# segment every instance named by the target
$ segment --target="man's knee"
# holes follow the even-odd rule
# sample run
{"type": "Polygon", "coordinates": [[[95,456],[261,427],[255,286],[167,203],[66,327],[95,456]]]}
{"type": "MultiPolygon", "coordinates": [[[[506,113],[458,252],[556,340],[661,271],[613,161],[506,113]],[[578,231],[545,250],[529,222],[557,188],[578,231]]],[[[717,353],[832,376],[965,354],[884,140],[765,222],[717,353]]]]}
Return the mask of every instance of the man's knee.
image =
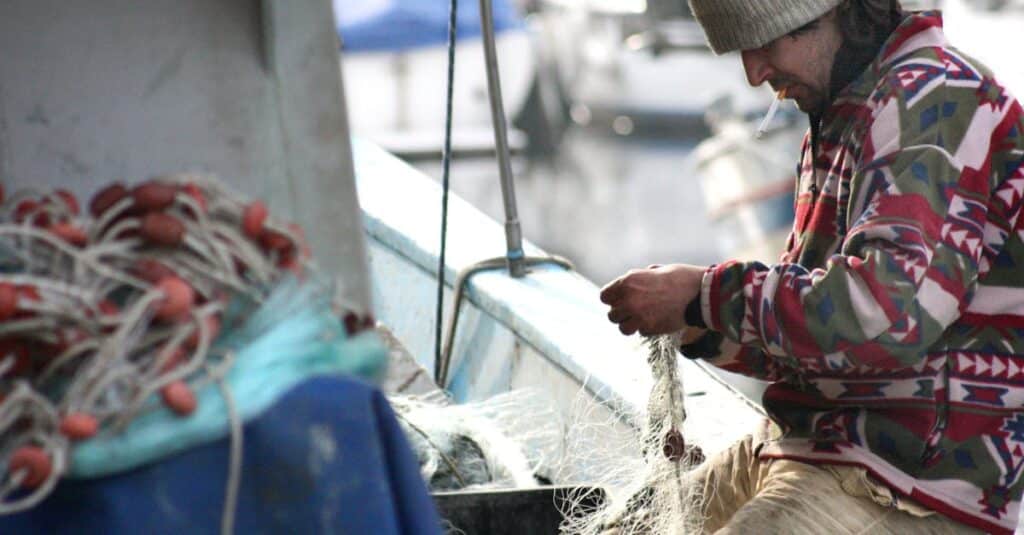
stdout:
{"type": "Polygon", "coordinates": [[[691,480],[701,488],[706,530],[713,531],[725,525],[735,512],[746,503],[758,492],[768,468],[756,457],[761,442],[757,436],[747,436],[731,446],[730,448],[710,457],[690,474],[691,480]]]}

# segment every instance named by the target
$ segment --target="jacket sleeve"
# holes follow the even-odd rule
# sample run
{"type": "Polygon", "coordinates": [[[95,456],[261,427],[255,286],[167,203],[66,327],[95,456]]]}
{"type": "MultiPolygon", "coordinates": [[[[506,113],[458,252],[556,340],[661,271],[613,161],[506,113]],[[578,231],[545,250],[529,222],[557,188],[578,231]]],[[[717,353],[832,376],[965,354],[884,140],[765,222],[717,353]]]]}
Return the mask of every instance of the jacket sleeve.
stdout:
{"type": "Polygon", "coordinates": [[[896,85],[889,78],[867,102],[872,103],[864,134],[864,144],[856,160],[848,194],[839,196],[846,205],[847,232],[842,248],[822,268],[810,269],[789,262],[770,266],[749,262],[731,262],[715,266],[704,279],[705,323],[735,343],[760,349],[769,358],[795,359],[801,368],[863,366],[888,369],[918,364],[928,349],[965,308],[976,280],[984,239],[989,191],[989,152],[1012,99],[980,105],[960,99],[955,118],[937,117],[949,111],[945,86],[909,106],[899,91],[883,92],[896,85]]]}
{"type": "MultiPolygon", "coordinates": [[[[749,345],[742,345],[725,337],[721,332],[710,330],[699,338],[680,347],[681,353],[688,358],[705,360],[711,364],[728,371],[763,380],[774,381],[796,373],[798,369],[793,363],[781,358],[771,358],[760,348],[749,345]]],[[[708,295],[704,289],[698,301],[701,306],[701,314],[706,317],[708,295]]],[[[705,272],[703,288],[709,287],[706,283],[714,270],[713,266],[705,272]]]]}

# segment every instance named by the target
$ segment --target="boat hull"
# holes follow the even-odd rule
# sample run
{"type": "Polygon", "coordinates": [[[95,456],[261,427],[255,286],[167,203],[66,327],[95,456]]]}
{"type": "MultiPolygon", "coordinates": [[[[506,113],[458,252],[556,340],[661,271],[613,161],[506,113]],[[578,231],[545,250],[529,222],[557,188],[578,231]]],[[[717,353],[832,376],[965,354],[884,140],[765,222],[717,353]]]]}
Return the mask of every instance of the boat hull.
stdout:
{"type": "MultiPolygon", "coordinates": [[[[471,278],[457,328],[447,389],[456,402],[479,401],[510,390],[529,388],[542,392],[567,423],[613,425],[622,430],[638,427],[639,417],[644,413],[652,381],[646,361],[647,351],[640,336],[624,337],[607,319],[595,285],[578,274],[556,266],[538,266],[523,279],[513,279],[502,270],[482,272],[471,278]]],[[[354,144],[357,182],[367,235],[373,303],[379,320],[387,326],[421,366],[433,370],[439,199],[437,183],[374,146],[357,140],[354,144]]],[[[757,406],[763,384],[682,359],[682,373],[688,394],[687,434],[709,454],[720,450],[753,429],[764,418],[757,406]]],[[[451,284],[460,270],[484,258],[503,256],[504,237],[501,226],[454,195],[450,200],[444,322],[449,318],[452,301],[451,284]]],[[[529,256],[546,254],[528,242],[524,246],[529,256]]]]}

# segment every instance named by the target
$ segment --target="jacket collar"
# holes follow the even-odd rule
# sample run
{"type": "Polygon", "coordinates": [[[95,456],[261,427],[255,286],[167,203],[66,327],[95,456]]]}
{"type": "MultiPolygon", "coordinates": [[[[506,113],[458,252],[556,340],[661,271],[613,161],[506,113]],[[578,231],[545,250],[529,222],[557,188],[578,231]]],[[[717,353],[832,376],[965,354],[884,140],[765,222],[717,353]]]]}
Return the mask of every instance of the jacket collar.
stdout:
{"type": "MultiPolygon", "coordinates": [[[[866,98],[874,89],[877,82],[890,67],[901,59],[923,48],[948,47],[948,42],[943,31],[943,22],[941,12],[935,11],[911,13],[903,19],[883,42],[874,57],[858,74],[847,80],[835,91],[832,106],[851,97],[866,98]]],[[[837,61],[843,60],[837,53],[837,61]]]]}
{"type": "Polygon", "coordinates": [[[811,116],[811,143],[816,155],[820,131],[825,125],[836,126],[835,121],[844,115],[839,110],[846,105],[860,103],[867,99],[875,89],[878,81],[891,66],[902,58],[922,48],[945,47],[949,45],[942,30],[943,24],[941,13],[936,10],[908,14],[884,40],[874,52],[873,58],[870,54],[859,56],[841,48],[836,57],[836,62],[850,62],[851,67],[847,69],[835,69],[833,75],[836,79],[832,85],[832,101],[822,117],[811,116]]]}
{"type": "Polygon", "coordinates": [[[899,59],[922,48],[941,47],[949,46],[943,31],[943,21],[941,13],[936,10],[912,14],[903,21],[890,36],[882,47],[881,52],[874,66],[876,71],[880,72],[899,59]]]}

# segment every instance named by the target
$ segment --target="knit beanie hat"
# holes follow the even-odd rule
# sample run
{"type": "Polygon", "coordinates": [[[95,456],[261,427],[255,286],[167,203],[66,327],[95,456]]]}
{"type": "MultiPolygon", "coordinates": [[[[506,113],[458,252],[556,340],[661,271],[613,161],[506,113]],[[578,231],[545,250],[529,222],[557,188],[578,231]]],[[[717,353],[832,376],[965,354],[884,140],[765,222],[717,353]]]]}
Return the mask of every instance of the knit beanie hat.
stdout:
{"type": "Polygon", "coordinates": [[[721,54],[732,51],[758,48],[820,17],[839,4],[842,0],[688,0],[691,10],[704,31],[709,45],[715,54],[721,54]]]}

